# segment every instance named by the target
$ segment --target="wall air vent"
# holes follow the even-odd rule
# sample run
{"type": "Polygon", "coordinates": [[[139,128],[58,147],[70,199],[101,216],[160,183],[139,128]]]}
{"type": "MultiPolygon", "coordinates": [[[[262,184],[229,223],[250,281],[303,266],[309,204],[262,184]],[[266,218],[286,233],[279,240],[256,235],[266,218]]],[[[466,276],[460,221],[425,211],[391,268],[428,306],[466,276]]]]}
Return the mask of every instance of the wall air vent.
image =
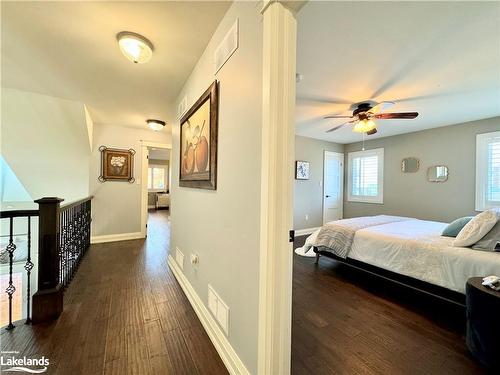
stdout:
{"type": "Polygon", "coordinates": [[[238,18],[221,42],[217,48],[214,54],[214,66],[215,70],[214,74],[217,74],[222,67],[229,59],[237,49],[239,45],[239,35],[238,18]]]}
{"type": "Polygon", "coordinates": [[[184,96],[184,97],[181,101],[178,106],[178,117],[179,119],[184,115],[188,108],[187,103],[187,96],[184,96]]]}

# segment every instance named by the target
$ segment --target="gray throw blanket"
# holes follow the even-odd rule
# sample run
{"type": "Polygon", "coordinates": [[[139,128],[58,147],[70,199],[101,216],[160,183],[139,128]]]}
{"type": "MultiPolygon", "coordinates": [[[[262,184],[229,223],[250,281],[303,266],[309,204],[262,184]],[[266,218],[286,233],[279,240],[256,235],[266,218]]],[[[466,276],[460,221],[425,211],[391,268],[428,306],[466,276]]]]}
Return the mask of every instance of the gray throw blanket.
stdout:
{"type": "Polygon", "coordinates": [[[395,222],[408,220],[408,218],[402,217],[382,215],[356,218],[351,219],[339,220],[325,224],[320,230],[314,243],[314,246],[320,250],[324,250],[332,252],[337,256],[346,259],[351,249],[356,231],[368,227],[395,222]]]}

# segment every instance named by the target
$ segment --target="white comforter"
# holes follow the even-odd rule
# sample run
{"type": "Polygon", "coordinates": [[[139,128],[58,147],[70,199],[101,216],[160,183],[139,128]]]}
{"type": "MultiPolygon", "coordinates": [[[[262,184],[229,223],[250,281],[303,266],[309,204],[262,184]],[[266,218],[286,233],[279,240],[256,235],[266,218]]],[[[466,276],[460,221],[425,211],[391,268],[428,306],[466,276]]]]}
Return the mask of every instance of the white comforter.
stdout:
{"type": "Polygon", "coordinates": [[[349,256],[351,258],[444,287],[453,290],[464,293],[467,279],[476,276],[500,275],[500,252],[494,252],[474,250],[468,248],[451,246],[454,238],[440,236],[447,224],[436,222],[413,219],[384,225],[375,226],[357,231],[349,256]]]}
{"type": "MultiPolygon", "coordinates": [[[[475,276],[500,275],[500,253],[475,250],[469,248],[455,247],[451,245],[453,238],[440,236],[447,224],[438,222],[426,221],[408,218],[400,218],[385,224],[371,226],[356,231],[351,249],[347,257],[395,272],[463,293],[464,293],[467,278],[475,276]]],[[[302,251],[307,252],[314,244],[319,230],[308,237],[302,251]]]]}

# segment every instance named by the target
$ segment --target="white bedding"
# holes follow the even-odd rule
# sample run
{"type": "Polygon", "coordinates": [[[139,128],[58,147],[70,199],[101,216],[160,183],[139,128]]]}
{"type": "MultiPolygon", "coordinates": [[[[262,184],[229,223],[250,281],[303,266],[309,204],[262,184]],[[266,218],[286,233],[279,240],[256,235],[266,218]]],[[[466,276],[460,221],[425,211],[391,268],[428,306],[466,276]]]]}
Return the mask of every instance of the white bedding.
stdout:
{"type": "MultiPolygon", "coordinates": [[[[465,285],[468,278],[476,276],[500,275],[500,252],[491,252],[451,246],[454,238],[440,236],[447,223],[420,220],[409,218],[380,216],[382,223],[378,224],[371,217],[341,220],[350,226],[350,221],[361,222],[368,220],[374,225],[356,231],[351,249],[348,254],[348,258],[355,259],[385,269],[463,293],[465,293],[465,285]]],[[[319,230],[308,237],[304,246],[296,250],[297,254],[306,253],[315,243],[319,230]]]]}
{"type": "Polygon", "coordinates": [[[463,293],[465,292],[465,285],[468,278],[475,276],[500,275],[500,253],[475,250],[468,248],[451,246],[454,238],[440,236],[447,224],[436,222],[412,219],[403,221],[371,227],[357,231],[354,240],[349,257],[372,265],[438,285],[463,293]]]}

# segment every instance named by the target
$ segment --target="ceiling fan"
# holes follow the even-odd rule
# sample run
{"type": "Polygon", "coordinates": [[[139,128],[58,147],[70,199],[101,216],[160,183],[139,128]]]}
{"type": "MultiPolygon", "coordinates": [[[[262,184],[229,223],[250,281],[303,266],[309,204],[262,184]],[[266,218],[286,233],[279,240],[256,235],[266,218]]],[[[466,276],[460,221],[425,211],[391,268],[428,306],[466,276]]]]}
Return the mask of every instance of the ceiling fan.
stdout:
{"type": "Polygon", "coordinates": [[[413,119],[418,116],[418,112],[386,113],[381,113],[381,111],[385,110],[396,104],[395,102],[384,101],[379,103],[368,101],[355,104],[350,108],[354,108],[352,115],[333,115],[324,117],[324,119],[341,118],[346,118],[350,120],[340,125],[333,127],[325,132],[331,132],[341,128],[345,125],[354,124],[353,129],[354,132],[363,133],[370,135],[377,133],[377,124],[372,120],[399,119],[413,119]]]}

